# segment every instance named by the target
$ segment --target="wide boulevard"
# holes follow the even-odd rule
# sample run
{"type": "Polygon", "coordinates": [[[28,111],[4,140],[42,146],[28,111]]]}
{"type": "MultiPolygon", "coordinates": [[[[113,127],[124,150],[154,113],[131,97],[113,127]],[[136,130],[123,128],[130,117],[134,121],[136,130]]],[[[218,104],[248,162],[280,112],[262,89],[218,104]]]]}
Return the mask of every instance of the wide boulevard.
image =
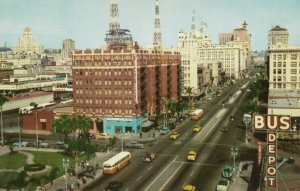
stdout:
{"type": "Polygon", "coordinates": [[[123,191],[135,191],[139,190],[150,191],[181,191],[184,184],[191,184],[196,186],[197,190],[214,191],[217,183],[221,177],[221,173],[225,164],[233,164],[233,159],[231,155],[231,148],[239,148],[239,154],[237,160],[249,159],[254,156],[245,145],[245,128],[239,128],[243,114],[241,109],[245,104],[248,91],[246,87],[247,81],[226,87],[220,97],[215,97],[210,101],[203,103],[198,103],[197,108],[203,108],[205,113],[202,119],[198,121],[193,121],[187,119],[173,130],[177,131],[182,135],[176,140],[170,140],[168,135],[164,136],[160,136],[156,142],[146,144],[145,149],[138,150],[136,149],[129,149],[133,156],[133,162],[114,175],[103,175],[93,184],[85,188],[85,190],[103,190],[109,181],[115,180],[123,182],[123,191]],[[153,161],[148,163],[141,161],[146,152],[156,152],[157,158],[153,161]],[[190,162],[185,159],[189,150],[193,150],[197,152],[197,156],[196,161],[190,162]],[[204,128],[198,133],[192,132],[192,128],[197,124],[204,128]],[[230,116],[234,116],[235,120],[230,122],[230,116]]]}

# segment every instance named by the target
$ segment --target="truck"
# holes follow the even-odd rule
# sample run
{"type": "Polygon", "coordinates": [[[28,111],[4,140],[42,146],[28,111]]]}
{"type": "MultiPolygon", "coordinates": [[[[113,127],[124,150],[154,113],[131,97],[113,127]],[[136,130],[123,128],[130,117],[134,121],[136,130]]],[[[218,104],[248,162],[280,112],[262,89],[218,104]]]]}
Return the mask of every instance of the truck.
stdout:
{"type": "Polygon", "coordinates": [[[196,109],[191,115],[191,119],[194,120],[199,120],[204,114],[204,113],[203,109],[196,109]]]}

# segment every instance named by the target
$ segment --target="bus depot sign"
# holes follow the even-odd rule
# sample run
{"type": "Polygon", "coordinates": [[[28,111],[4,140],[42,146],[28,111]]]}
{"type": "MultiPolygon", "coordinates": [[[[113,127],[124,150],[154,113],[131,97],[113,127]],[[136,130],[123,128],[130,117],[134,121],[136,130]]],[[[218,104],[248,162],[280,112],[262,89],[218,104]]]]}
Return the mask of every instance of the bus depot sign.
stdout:
{"type": "Polygon", "coordinates": [[[271,115],[255,115],[254,118],[254,131],[264,131],[267,133],[266,162],[266,188],[272,189],[277,188],[277,177],[276,173],[277,153],[277,132],[287,132],[292,130],[291,127],[292,127],[291,122],[291,117],[289,116],[271,115]]]}

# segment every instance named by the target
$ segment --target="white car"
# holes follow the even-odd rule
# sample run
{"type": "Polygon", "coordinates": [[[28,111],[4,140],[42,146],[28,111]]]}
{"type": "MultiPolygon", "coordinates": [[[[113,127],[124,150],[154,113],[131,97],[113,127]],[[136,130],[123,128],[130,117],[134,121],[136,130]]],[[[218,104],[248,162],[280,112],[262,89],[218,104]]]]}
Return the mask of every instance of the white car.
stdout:
{"type": "Polygon", "coordinates": [[[144,148],[144,144],[136,142],[137,141],[133,141],[126,143],[125,147],[129,148],[133,148],[142,149],[144,148]]]}
{"type": "Polygon", "coordinates": [[[228,191],[229,186],[230,182],[228,179],[221,179],[220,181],[219,179],[217,186],[216,191],[228,191]]]}

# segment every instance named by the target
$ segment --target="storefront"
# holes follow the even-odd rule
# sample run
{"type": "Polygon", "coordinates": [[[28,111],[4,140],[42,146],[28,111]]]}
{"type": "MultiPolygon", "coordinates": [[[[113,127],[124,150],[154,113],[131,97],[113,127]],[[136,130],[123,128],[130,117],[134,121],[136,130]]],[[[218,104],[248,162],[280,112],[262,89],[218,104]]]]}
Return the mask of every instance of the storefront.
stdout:
{"type": "Polygon", "coordinates": [[[141,117],[125,118],[114,118],[108,117],[110,118],[104,118],[104,133],[111,134],[112,134],[131,133],[136,134],[140,132],[140,127],[142,122],[142,118],[141,117]]]}

